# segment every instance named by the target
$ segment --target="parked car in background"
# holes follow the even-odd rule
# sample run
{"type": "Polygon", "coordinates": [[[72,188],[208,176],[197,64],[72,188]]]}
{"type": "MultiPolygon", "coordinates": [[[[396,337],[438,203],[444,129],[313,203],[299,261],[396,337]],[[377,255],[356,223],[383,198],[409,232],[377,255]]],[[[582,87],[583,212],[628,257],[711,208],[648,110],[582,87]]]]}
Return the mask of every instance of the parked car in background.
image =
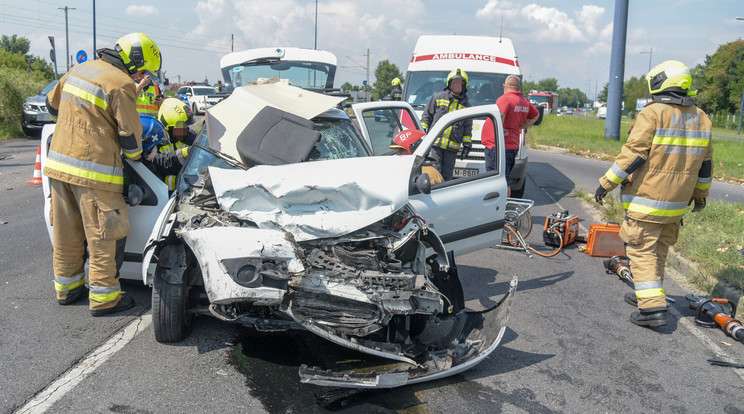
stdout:
{"type": "Polygon", "coordinates": [[[194,114],[204,114],[206,110],[222,100],[227,95],[219,93],[215,87],[207,86],[196,86],[187,85],[179,88],[174,96],[179,98],[190,106],[194,114]]]}
{"type": "Polygon", "coordinates": [[[46,107],[46,96],[56,85],[59,80],[54,80],[49,83],[41,90],[34,95],[27,98],[23,103],[22,118],[22,129],[24,134],[30,135],[39,133],[45,124],[54,122],[46,107]]]}
{"type": "Polygon", "coordinates": [[[607,110],[607,106],[603,106],[597,109],[597,113],[596,115],[598,119],[606,119],[607,110]]]}

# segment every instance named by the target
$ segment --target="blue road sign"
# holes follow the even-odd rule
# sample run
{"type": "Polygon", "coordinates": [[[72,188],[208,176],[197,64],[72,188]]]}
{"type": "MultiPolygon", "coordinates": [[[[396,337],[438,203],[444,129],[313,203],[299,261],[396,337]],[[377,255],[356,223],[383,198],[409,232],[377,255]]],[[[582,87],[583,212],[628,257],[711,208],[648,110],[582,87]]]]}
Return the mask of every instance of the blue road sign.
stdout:
{"type": "Polygon", "coordinates": [[[85,51],[81,50],[77,52],[76,59],[78,63],[82,63],[86,61],[87,61],[87,55],[85,51]]]}

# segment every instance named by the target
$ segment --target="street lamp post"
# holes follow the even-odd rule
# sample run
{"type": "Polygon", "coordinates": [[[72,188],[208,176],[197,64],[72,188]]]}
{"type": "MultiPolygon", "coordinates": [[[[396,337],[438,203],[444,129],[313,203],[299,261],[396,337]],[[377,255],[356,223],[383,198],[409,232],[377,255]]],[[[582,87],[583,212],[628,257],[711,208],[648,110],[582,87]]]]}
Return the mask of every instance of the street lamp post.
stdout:
{"type": "MultiPolygon", "coordinates": [[[[648,53],[649,55],[649,60],[648,71],[647,73],[651,71],[652,55],[653,48],[651,47],[649,51],[642,51],[639,53],[644,54],[648,53]]],[[[647,94],[646,99],[650,98],[649,97],[649,91],[647,86],[647,94]]]]}

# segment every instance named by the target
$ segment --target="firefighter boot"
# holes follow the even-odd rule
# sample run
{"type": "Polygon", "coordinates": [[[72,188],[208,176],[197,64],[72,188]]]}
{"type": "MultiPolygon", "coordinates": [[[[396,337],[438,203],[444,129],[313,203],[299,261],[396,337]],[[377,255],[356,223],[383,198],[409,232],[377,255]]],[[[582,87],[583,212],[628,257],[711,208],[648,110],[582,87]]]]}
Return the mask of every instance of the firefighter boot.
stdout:
{"type": "Polygon", "coordinates": [[[647,326],[651,327],[662,326],[666,326],[668,322],[667,319],[667,313],[665,309],[660,311],[648,312],[644,311],[634,312],[630,315],[630,321],[634,324],[640,326],[647,326]]]}
{"type": "Polygon", "coordinates": [[[126,295],[122,293],[119,302],[113,307],[109,308],[90,310],[92,316],[96,317],[105,316],[110,314],[127,310],[135,306],[135,300],[130,296],[126,295]]]}
{"type": "Polygon", "coordinates": [[[88,289],[84,284],[73,289],[68,291],[66,297],[63,299],[58,299],[58,303],[61,305],[68,305],[76,302],[80,299],[88,294],[88,289]]]}
{"type": "Polygon", "coordinates": [[[630,292],[625,294],[624,299],[625,302],[635,307],[637,307],[637,297],[635,293],[636,292],[630,292]]]}

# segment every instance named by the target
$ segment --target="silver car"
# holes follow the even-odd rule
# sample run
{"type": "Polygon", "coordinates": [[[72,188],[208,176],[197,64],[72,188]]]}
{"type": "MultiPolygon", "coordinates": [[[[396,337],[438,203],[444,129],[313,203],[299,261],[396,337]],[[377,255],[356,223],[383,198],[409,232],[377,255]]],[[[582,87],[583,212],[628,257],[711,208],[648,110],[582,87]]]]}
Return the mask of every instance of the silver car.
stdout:
{"type": "MultiPolygon", "coordinates": [[[[178,178],[177,189],[154,220],[147,242],[127,242],[126,260],[140,263],[142,280],[152,288],[154,338],[161,342],[179,341],[188,335],[195,316],[203,314],[269,332],[302,328],[336,344],[386,360],[375,366],[357,366],[338,372],[303,365],[299,373],[302,382],[335,387],[389,388],[450,376],[473,367],[491,354],[501,341],[517,283],[515,278],[499,304],[479,313],[466,310],[454,256],[498,244],[504,224],[506,184],[501,172],[432,185],[420,167],[437,134],[450,124],[468,116],[498,117],[496,106],[471,108],[446,115],[411,156],[374,156],[347,115],[334,107],[342,100],[277,83],[242,87],[207,112],[206,122],[178,178]],[[468,205],[468,214],[462,214],[462,205],[468,205]]],[[[131,170],[130,181],[144,188],[144,196],[130,208],[130,221],[136,209],[160,204],[159,187],[145,171],[131,170]]]]}
{"type": "Polygon", "coordinates": [[[42,129],[44,125],[54,122],[46,106],[46,96],[56,85],[58,80],[52,81],[36,94],[27,98],[23,103],[22,124],[23,133],[29,136],[34,134],[38,134],[42,129]]]}

